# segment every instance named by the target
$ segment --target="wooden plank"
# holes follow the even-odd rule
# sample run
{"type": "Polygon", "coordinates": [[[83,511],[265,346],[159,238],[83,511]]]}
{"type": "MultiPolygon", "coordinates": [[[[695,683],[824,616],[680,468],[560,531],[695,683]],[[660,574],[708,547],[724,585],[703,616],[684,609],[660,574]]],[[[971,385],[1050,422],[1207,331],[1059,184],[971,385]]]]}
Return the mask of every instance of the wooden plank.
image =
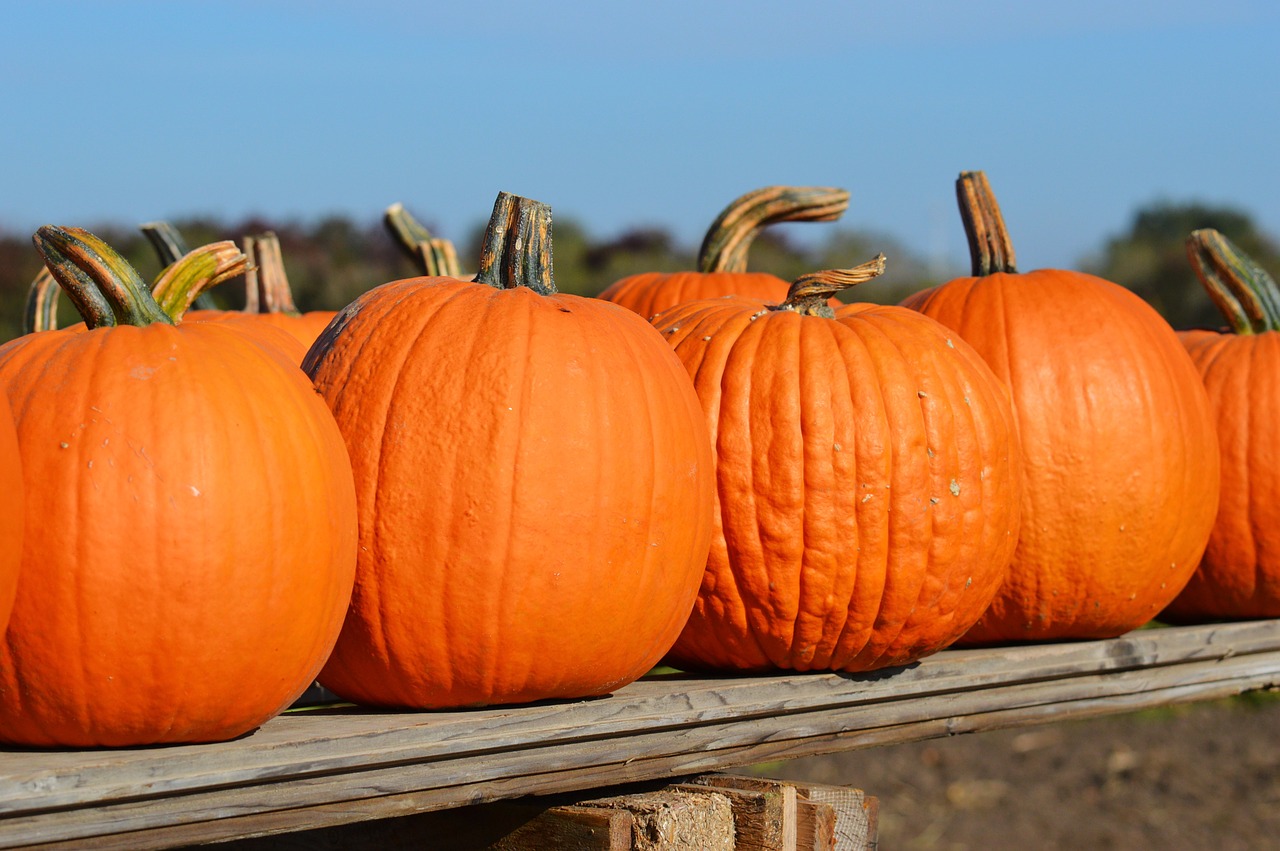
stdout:
{"type": "MultiPolygon", "coordinates": [[[[402,767],[381,772],[379,777],[366,779],[359,793],[369,798],[314,808],[315,803],[335,794],[350,793],[351,778],[328,778],[331,788],[315,787],[321,780],[313,778],[264,790],[216,790],[193,796],[122,803],[101,808],[54,813],[0,823],[0,842],[10,847],[60,838],[98,837],[123,830],[161,829],[155,836],[125,835],[116,848],[171,847],[206,837],[228,837],[330,823],[456,806],[460,802],[491,800],[535,791],[545,793],[701,770],[724,765],[790,757],[847,748],[1115,711],[1115,696],[1106,694],[1065,703],[1045,703],[1035,694],[1023,709],[985,709],[975,700],[982,695],[942,696],[943,705],[931,707],[938,716],[884,727],[860,727],[857,715],[829,720],[843,731],[796,741],[766,740],[708,754],[679,753],[663,758],[604,764],[598,750],[579,754],[585,765],[536,774],[538,763],[514,767],[513,776],[394,795],[393,789],[429,785],[420,768],[402,767]],[[944,715],[938,710],[950,708],[956,714],[944,715]],[[255,809],[267,818],[253,819],[255,809]],[[186,825],[186,829],[168,828],[164,825],[186,825]]],[[[1203,685],[1182,683],[1165,689],[1152,689],[1148,683],[1125,704],[1130,708],[1159,705],[1204,695],[1203,685]]],[[[658,748],[661,741],[649,742],[640,738],[635,749],[658,748]]],[[[998,707],[1012,698],[990,695],[990,704],[998,707]]],[[[911,715],[928,715],[930,707],[913,707],[911,715]]],[[[1235,690],[1236,681],[1228,679],[1224,691],[1235,690]]]]}
{"type": "Polygon", "coordinates": [[[713,679],[657,678],[637,683],[608,698],[560,704],[448,713],[382,713],[356,709],[320,710],[277,718],[241,741],[213,745],[97,752],[0,753],[0,848],[56,843],[103,845],[121,833],[121,848],[172,847],[204,838],[226,838],[434,810],[497,799],[714,770],[757,761],[1215,697],[1280,683],[1280,623],[1269,622],[1143,631],[1113,641],[945,652],[907,668],[859,676],[820,675],[713,679]]]}
{"type": "Polygon", "coordinates": [[[699,679],[662,677],[636,683],[605,699],[465,712],[391,713],[351,708],[282,715],[251,735],[231,743],[117,751],[43,753],[37,760],[27,751],[0,751],[0,814],[180,791],[190,788],[256,783],[311,774],[358,771],[388,763],[422,761],[490,750],[510,750],[578,739],[757,717],[773,717],[883,701],[897,702],[912,696],[983,689],[1002,684],[1077,677],[1098,672],[1143,669],[1280,650],[1280,621],[1269,621],[1221,626],[1141,631],[1110,641],[944,652],[911,666],[860,675],[792,675],[773,677],[699,679]]]}

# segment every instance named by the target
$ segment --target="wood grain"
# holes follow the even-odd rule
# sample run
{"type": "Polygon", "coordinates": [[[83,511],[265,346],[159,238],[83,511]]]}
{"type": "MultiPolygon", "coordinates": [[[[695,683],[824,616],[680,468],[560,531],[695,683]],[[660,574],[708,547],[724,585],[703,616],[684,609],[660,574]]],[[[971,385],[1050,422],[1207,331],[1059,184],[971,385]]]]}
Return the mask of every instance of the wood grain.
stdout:
{"type": "Polygon", "coordinates": [[[217,744],[111,751],[0,751],[0,848],[39,847],[156,848],[412,814],[534,794],[567,792],[664,777],[685,776],[749,763],[1207,699],[1280,684],[1280,621],[1144,630],[1106,641],[947,651],[911,666],[858,676],[822,674],[732,678],[661,676],[643,679],[604,699],[450,712],[393,713],[341,707],[285,714],[237,741],[217,744]]]}

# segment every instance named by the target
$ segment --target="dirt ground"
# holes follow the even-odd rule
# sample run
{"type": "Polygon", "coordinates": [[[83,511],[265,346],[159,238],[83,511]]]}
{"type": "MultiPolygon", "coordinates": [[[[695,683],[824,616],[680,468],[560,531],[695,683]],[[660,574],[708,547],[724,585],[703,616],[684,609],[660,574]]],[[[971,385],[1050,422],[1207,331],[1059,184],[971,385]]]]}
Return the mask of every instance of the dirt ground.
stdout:
{"type": "Polygon", "coordinates": [[[1280,849],[1280,698],[1272,693],[1139,713],[968,735],[760,766],[769,777],[855,786],[880,799],[880,851],[1018,849],[1163,849],[1214,849],[1218,851],[1280,849]]]}

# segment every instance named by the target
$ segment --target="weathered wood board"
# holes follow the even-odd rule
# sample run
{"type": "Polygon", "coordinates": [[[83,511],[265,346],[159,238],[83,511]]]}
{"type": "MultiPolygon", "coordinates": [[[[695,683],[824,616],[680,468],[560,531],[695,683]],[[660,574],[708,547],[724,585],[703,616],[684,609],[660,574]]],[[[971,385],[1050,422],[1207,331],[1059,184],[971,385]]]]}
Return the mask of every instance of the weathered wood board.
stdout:
{"type": "Polygon", "coordinates": [[[657,778],[693,775],[763,761],[1207,699],[1280,684],[1280,620],[1141,631],[1112,640],[942,652],[914,665],[862,675],[817,674],[730,678],[660,676],[644,679],[602,699],[452,712],[384,712],[345,706],[285,714],[239,740],[220,744],[108,751],[0,751],[0,848],[157,848],[398,816],[527,795],[569,792],[657,778]]]}

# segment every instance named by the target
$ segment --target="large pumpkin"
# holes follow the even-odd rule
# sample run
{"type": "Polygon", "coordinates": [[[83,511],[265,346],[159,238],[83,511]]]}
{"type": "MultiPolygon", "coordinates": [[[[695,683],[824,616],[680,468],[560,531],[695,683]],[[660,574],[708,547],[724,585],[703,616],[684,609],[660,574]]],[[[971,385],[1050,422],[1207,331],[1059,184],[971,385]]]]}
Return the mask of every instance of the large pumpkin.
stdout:
{"type": "Polygon", "coordinates": [[[737,295],[777,303],[786,298],[790,283],[774,275],[747,271],[748,248],[765,225],[788,221],[833,221],[847,209],[850,194],[845,190],[827,187],[770,186],[750,192],[731,202],[713,222],[704,238],[699,254],[697,271],[637,274],[619,280],[604,290],[598,297],[622,305],[646,318],[683,302],[729,295],[737,295]]]}
{"type": "Polygon", "coordinates": [[[641,318],[608,302],[555,293],[551,272],[550,211],[545,205],[503,194],[499,197],[485,239],[476,283],[445,277],[413,278],[376,287],[345,308],[313,347],[303,365],[332,409],[348,444],[356,477],[360,519],[359,565],[351,609],[320,683],[347,699],[385,706],[436,707],[517,702],[604,694],[644,674],[673,643],[693,604],[709,544],[712,473],[709,441],[690,382],[663,339],[641,318]]]}
{"type": "Polygon", "coordinates": [[[1009,387],[1017,417],[1026,474],[1021,535],[1009,578],[965,642],[1111,637],[1142,625],[1160,612],[1186,584],[1204,548],[1217,506],[1219,467],[1215,429],[1207,397],[1191,361],[1170,326],[1142,299],[1115,283],[1081,272],[1047,269],[1020,274],[998,205],[982,172],[961,174],[957,190],[973,256],[973,274],[918,294],[903,302],[950,327],[972,345],[1009,387]]]}
{"type": "Polygon", "coordinates": [[[0,393],[0,635],[3,635],[13,603],[22,551],[24,527],[24,490],[21,461],[12,417],[6,397],[0,393]]]}
{"type": "Polygon", "coordinates": [[[1003,579],[1018,534],[1019,472],[1012,414],[1003,389],[980,358],[941,325],[905,308],[856,305],[833,311],[826,302],[837,290],[879,273],[883,259],[855,270],[821,273],[798,280],[781,306],[735,297],[684,303],[653,318],[694,379],[716,450],[717,492],[713,543],[695,610],[669,658],[678,667],[697,670],[762,671],[773,669],[860,671],[907,663],[947,646],[966,631],[985,609],[1003,579]]]}
{"type": "Polygon", "coordinates": [[[46,227],[37,232],[37,245],[91,328],[29,334],[0,347],[0,391],[13,407],[26,489],[26,532],[17,594],[7,635],[0,647],[0,740],[27,745],[116,746],[220,740],[246,733],[287,706],[312,682],[338,633],[353,581],[355,549],[354,487],[341,436],[308,380],[281,352],[230,326],[212,323],[173,324],[125,261],[86,231],[46,227]]]}
{"type": "Polygon", "coordinates": [[[1231,328],[1223,333],[1199,329],[1179,334],[1202,378],[1215,414],[1220,445],[1222,486],[1217,518],[1201,562],[1185,588],[1166,610],[1166,619],[1184,621],[1211,618],[1280,618],[1280,391],[1275,378],[1280,375],[1280,289],[1268,274],[1217,231],[1205,230],[1192,233],[1187,241],[1188,255],[1207,291],[1223,312],[1231,328]]]}

